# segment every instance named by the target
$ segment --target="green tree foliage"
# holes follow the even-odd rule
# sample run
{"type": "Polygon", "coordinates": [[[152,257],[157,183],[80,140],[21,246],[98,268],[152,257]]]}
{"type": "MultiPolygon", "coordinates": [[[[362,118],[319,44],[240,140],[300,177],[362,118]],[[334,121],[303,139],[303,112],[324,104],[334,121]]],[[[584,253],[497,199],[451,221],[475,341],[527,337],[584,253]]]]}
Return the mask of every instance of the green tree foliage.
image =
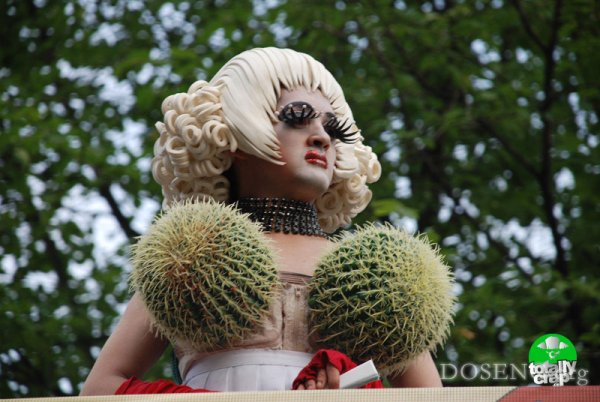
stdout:
{"type": "MultiPolygon", "coordinates": [[[[526,362],[529,345],[542,333],[557,332],[570,338],[578,348],[578,367],[591,369],[590,381],[600,383],[600,283],[598,278],[600,226],[600,183],[599,120],[600,10],[594,0],[390,1],[204,1],[186,2],[5,0],[1,2],[0,127],[0,328],[0,396],[71,395],[79,388],[128,297],[128,244],[145,229],[160,204],[160,190],[150,177],[149,164],[162,99],[171,93],[185,91],[193,81],[212,76],[226,60],[243,50],[258,46],[291,47],[311,54],[326,64],[343,86],[368,143],[380,154],[385,174],[374,187],[374,201],[358,221],[380,219],[426,233],[439,244],[456,273],[460,303],[450,341],[437,357],[437,362],[526,362]]],[[[167,358],[151,375],[168,375],[167,358]]]]}

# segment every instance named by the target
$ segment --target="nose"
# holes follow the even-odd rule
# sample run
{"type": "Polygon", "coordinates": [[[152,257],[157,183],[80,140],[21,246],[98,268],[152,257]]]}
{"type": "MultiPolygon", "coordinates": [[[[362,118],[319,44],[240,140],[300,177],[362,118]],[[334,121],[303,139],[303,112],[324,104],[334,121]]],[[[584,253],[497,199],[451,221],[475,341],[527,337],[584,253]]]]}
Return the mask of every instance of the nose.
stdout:
{"type": "Polygon", "coordinates": [[[324,128],[322,123],[318,119],[314,119],[313,126],[311,129],[311,133],[308,139],[308,145],[314,147],[321,148],[324,150],[328,150],[331,145],[331,138],[324,128]]]}

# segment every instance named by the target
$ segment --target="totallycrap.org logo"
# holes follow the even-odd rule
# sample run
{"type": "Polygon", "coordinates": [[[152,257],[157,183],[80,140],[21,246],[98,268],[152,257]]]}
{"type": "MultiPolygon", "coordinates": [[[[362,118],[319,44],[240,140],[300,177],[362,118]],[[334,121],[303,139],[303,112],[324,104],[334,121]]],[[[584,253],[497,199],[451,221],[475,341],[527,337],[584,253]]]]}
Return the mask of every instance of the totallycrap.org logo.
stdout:
{"type": "Polygon", "coordinates": [[[531,377],[536,385],[552,385],[561,386],[575,379],[574,385],[584,386],[588,384],[588,370],[577,366],[577,352],[572,342],[567,338],[559,334],[546,334],[535,340],[530,349],[528,362],[514,363],[468,363],[459,365],[455,363],[442,363],[439,367],[440,376],[443,381],[471,381],[503,383],[528,382],[531,377]]]}
{"type": "Polygon", "coordinates": [[[575,374],[577,359],[577,352],[572,342],[567,338],[559,334],[545,334],[537,339],[532,345],[529,351],[529,371],[535,383],[541,385],[550,385],[561,386],[575,378],[575,374]]]}

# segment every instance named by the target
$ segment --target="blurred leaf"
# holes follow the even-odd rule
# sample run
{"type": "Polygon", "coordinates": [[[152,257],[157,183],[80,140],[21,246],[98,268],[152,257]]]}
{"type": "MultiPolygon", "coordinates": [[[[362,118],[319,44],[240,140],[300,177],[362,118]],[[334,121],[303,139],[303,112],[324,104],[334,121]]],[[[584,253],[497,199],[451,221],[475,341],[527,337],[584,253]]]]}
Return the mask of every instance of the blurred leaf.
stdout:
{"type": "Polygon", "coordinates": [[[381,199],[373,200],[372,204],[373,212],[374,217],[378,218],[387,216],[394,212],[398,213],[400,216],[404,216],[412,218],[416,218],[418,215],[418,211],[412,208],[406,207],[403,203],[396,199],[389,198],[387,199],[381,199]]]}

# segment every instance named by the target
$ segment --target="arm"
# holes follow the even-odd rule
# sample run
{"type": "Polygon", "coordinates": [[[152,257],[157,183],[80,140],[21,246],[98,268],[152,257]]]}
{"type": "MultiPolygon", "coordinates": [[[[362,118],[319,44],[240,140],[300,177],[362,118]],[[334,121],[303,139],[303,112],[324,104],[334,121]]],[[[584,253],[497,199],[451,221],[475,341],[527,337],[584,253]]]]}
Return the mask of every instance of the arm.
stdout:
{"type": "Polygon", "coordinates": [[[127,379],[133,376],[140,376],[150,368],[162,354],[167,345],[167,341],[156,336],[151,327],[149,314],[140,298],[136,294],[132,298],[122,318],[114,332],[108,339],[84,384],[81,395],[99,395],[114,394],[118,387],[127,379]]]}
{"type": "Polygon", "coordinates": [[[393,387],[442,387],[442,383],[437,369],[429,352],[427,350],[417,358],[402,374],[388,378],[393,387]]]}

